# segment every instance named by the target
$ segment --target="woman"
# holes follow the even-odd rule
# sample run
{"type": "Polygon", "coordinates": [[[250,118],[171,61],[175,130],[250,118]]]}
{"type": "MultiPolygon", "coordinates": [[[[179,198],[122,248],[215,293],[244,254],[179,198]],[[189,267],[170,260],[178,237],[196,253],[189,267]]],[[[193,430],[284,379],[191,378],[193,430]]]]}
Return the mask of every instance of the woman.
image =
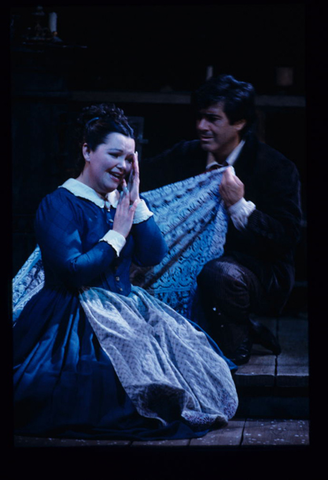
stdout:
{"type": "Polygon", "coordinates": [[[42,200],[36,215],[36,238],[41,251],[45,275],[44,287],[28,301],[14,326],[14,378],[15,428],[17,434],[92,438],[107,437],[139,439],[188,438],[199,436],[227,422],[235,413],[238,401],[229,366],[217,346],[201,329],[140,288],[131,286],[129,276],[131,262],[141,266],[156,265],[166,255],[167,247],[150,211],[139,195],[139,168],[133,132],[122,111],[114,106],[102,105],[84,109],[79,120],[83,168],[77,178],[67,180],[62,186],[42,200]]]}

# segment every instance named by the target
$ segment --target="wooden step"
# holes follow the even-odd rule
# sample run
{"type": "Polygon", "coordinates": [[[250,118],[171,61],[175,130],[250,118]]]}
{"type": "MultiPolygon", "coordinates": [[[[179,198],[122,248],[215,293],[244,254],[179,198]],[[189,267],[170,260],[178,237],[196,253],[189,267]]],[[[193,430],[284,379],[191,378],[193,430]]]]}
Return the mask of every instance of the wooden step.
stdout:
{"type": "Polygon", "coordinates": [[[231,419],[226,427],[211,431],[203,437],[191,439],[146,441],[102,440],[65,439],[55,438],[35,438],[19,436],[15,436],[15,447],[23,448],[34,447],[62,447],[64,448],[75,447],[83,448],[88,447],[105,447],[115,451],[124,448],[126,451],[129,447],[134,449],[147,448],[155,449],[166,448],[187,449],[185,448],[202,447],[207,448],[221,446],[236,446],[240,447],[252,445],[279,445],[283,446],[292,445],[309,445],[309,421],[301,419],[296,420],[290,419],[231,419]]]}
{"type": "Polygon", "coordinates": [[[271,476],[278,478],[303,478],[305,472],[311,471],[313,460],[312,437],[310,439],[310,421],[301,419],[231,419],[226,427],[212,431],[197,439],[166,440],[141,442],[137,441],[94,440],[16,437],[14,443],[14,461],[8,461],[7,470],[12,474],[11,478],[22,478],[29,474],[36,480],[47,478],[67,478],[71,476],[77,477],[81,480],[88,480],[99,473],[119,472],[119,477],[125,479],[137,477],[146,480],[153,480],[154,476],[160,479],[191,479],[212,476],[219,478],[261,478],[269,472],[271,476]]]}
{"type": "Polygon", "coordinates": [[[261,317],[256,318],[273,332],[277,337],[282,349],[281,354],[277,357],[259,345],[254,345],[252,351],[252,355],[249,362],[245,365],[239,367],[235,375],[235,382],[238,387],[244,386],[269,387],[277,386],[282,387],[308,387],[309,379],[308,338],[308,320],[306,315],[301,315],[297,317],[284,316],[275,318],[261,317]]]}
{"type": "Polygon", "coordinates": [[[257,317],[257,319],[269,328],[277,337],[283,350],[279,356],[274,355],[258,345],[253,346],[251,359],[246,365],[240,366],[234,377],[240,401],[238,415],[243,416],[257,417],[261,416],[277,418],[308,418],[309,412],[309,370],[308,347],[308,321],[306,313],[296,316],[283,316],[275,318],[257,317]]]}

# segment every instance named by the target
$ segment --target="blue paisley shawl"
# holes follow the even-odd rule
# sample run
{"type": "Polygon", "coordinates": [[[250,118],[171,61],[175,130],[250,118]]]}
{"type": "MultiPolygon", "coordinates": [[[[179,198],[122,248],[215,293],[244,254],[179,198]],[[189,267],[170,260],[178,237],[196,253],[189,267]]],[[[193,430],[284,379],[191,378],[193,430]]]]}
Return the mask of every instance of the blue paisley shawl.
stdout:
{"type": "MultiPolygon", "coordinates": [[[[133,266],[131,272],[131,283],[144,289],[156,298],[162,301],[184,316],[202,325],[203,321],[201,309],[198,300],[196,278],[205,263],[222,255],[227,231],[227,216],[218,189],[225,167],[217,170],[194,177],[147,192],[143,193],[142,197],[146,200],[164,237],[169,249],[168,253],[161,263],[153,267],[145,268],[133,266]]],[[[26,303],[44,286],[44,275],[40,250],[38,245],[13,280],[13,321],[15,322],[26,303]]]]}

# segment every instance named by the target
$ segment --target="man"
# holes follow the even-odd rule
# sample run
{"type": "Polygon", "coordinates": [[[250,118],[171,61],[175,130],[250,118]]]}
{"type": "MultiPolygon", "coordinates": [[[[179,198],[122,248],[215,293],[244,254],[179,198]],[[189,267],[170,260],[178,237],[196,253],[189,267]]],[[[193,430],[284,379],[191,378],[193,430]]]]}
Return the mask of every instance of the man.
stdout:
{"type": "Polygon", "coordinates": [[[225,355],[238,365],[249,361],[252,344],[258,343],[276,354],[280,354],[280,347],[274,335],[260,323],[251,318],[251,314],[279,314],[286,302],[293,286],[294,278],[294,249],[299,239],[301,218],[299,174],[294,164],[274,149],[258,141],[251,128],[255,120],[255,91],[251,84],[239,81],[227,74],[212,78],[199,88],[195,95],[194,102],[198,116],[196,125],[199,139],[180,143],[158,156],[143,160],[140,165],[143,191],[149,190],[190,177],[219,166],[229,166],[223,175],[219,190],[229,216],[227,236],[223,256],[206,264],[197,279],[203,305],[210,326],[209,332],[219,345],[225,355]]]}

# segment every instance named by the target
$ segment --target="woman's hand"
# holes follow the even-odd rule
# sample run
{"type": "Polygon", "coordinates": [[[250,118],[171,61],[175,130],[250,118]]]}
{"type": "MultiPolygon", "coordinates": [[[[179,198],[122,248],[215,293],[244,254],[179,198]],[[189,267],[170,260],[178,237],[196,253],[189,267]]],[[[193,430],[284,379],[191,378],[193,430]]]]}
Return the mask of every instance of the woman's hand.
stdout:
{"type": "Polygon", "coordinates": [[[126,182],[124,179],[122,184],[123,190],[117,206],[113,224],[113,230],[118,232],[126,238],[130,232],[133,222],[135,211],[139,202],[139,198],[132,201],[130,192],[128,191],[126,182]]]}
{"type": "Polygon", "coordinates": [[[132,167],[128,182],[128,186],[127,187],[129,191],[130,195],[130,199],[131,203],[135,202],[140,200],[139,193],[139,188],[140,182],[139,173],[138,154],[136,151],[133,156],[132,167]]]}

